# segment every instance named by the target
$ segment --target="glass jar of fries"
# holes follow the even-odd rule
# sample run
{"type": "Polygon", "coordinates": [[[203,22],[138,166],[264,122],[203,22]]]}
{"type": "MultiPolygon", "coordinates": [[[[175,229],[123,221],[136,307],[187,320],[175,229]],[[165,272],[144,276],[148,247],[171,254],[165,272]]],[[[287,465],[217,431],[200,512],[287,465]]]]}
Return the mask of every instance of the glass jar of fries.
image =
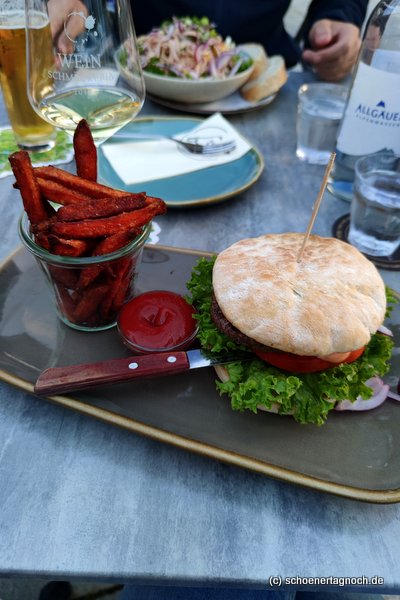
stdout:
{"type": "Polygon", "coordinates": [[[57,313],[62,322],[75,329],[83,331],[99,331],[114,327],[120,309],[124,302],[133,297],[136,278],[141,260],[144,245],[151,231],[151,221],[144,225],[140,233],[121,247],[113,252],[92,256],[72,256],[53,254],[36,242],[27,216],[24,212],[19,221],[19,235],[24,246],[36,259],[46,279],[54,298],[57,313]]]}

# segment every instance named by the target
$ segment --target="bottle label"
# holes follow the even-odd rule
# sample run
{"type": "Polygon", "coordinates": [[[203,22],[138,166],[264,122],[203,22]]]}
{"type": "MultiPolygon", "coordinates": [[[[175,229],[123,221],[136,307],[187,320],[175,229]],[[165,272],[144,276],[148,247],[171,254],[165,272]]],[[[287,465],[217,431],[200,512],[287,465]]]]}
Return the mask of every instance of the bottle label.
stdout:
{"type": "Polygon", "coordinates": [[[338,150],[345,154],[359,156],[373,153],[384,149],[391,150],[396,154],[400,154],[400,78],[399,74],[381,70],[360,62],[338,137],[337,146],[338,150]]]}

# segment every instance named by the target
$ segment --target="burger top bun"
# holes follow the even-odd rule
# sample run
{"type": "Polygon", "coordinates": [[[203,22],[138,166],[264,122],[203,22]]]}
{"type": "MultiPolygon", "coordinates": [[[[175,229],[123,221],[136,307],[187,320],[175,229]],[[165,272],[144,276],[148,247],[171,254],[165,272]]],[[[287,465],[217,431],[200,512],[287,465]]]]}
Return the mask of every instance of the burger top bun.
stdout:
{"type": "Polygon", "coordinates": [[[364,346],[384,320],[386,305],[385,286],[375,266],[356,249],[348,244],[333,238],[326,238],[312,235],[307,242],[300,263],[297,258],[304,236],[298,232],[266,235],[237,242],[218,255],[213,270],[213,288],[218,305],[226,318],[243,333],[264,345],[284,351],[307,356],[326,356],[332,353],[353,351],[364,346]]]}

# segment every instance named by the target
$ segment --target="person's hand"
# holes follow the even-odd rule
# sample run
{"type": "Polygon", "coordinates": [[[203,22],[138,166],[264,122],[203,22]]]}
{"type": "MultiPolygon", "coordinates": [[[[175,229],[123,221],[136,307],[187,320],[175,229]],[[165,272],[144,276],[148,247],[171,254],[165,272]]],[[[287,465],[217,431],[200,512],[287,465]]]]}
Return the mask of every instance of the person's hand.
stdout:
{"type": "MultiPolygon", "coordinates": [[[[60,52],[67,54],[73,52],[73,43],[67,37],[64,30],[65,17],[74,13],[79,13],[88,14],[87,7],[79,0],[49,0],[48,7],[51,25],[51,31],[53,39],[57,40],[57,47],[60,52]]],[[[68,20],[68,27],[69,35],[73,38],[81,33],[83,29],[83,23],[81,18],[72,16],[68,20]]]]}
{"type": "Polygon", "coordinates": [[[359,28],[353,24],[324,19],[315,22],[309,33],[309,42],[312,48],[304,50],[302,57],[304,61],[311,65],[316,74],[322,79],[329,81],[339,81],[345,77],[350,73],[357,58],[361,43],[359,28]]]}

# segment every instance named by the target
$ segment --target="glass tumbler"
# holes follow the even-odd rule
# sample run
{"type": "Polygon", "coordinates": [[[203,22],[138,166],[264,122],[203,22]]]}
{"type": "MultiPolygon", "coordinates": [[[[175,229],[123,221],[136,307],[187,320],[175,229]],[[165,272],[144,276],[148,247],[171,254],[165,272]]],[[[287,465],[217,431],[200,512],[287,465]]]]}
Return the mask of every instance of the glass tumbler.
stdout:
{"type": "Polygon", "coordinates": [[[128,244],[115,252],[99,256],[77,257],[61,256],[50,253],[35,242],[26,213],[23,213],[19,221],[19,235],[24,246],[35,258],[45,276],[48,285],[51,291],[58,317],[68,326],[77,330],[95,332],[113,327],[116,323],[117,316],[123,304],[134,296],[135,282],[139,269],[144,245],[151,231],[151,222],[144,227],[141,233],[128,244]]]}
{"type": "Polygon", "coordinates": [[[350,243],[366,254],[373,256],[383,256],[388,257],[394,254],[400,246],[400,157],[396,157],[393,153],[384,151],[360,158],[355,164],[355,175],[353,196],[351,206],[349,234],[348,238],[350,243]]]}
{"type": "Polygon", "coordinates": [[[335,149],[337,132],[344,111],[348,90],[346,86],[340,84],[324,83],[303,84],[299,89],[298,94],[297,131],[297,147],[296,154],[299,159],[308,163],[324,165],[328,163],[331,154],[335,149]]]}
{"type": "MultiPolygon", "coordinates": [[[[43,151],[51,149],[55,144],[56,132],[53,126],[45,121],[35,112],[30,103],[27,92],[26,47],[25,16],[25,5],[24,0],[15,0],[11,3],[4,0],[0,1],[0,83],[5,105],[11,126],[16,142],[21,149],[29,151],[43,151]]],[[[44,42],[41,47],[41,51],[37,58],[40,68],[45,71],[51,68],[53,56],[49,48],[44,42]]],[[[40,35],[35,28],[35,36],[40,35]]]]}

